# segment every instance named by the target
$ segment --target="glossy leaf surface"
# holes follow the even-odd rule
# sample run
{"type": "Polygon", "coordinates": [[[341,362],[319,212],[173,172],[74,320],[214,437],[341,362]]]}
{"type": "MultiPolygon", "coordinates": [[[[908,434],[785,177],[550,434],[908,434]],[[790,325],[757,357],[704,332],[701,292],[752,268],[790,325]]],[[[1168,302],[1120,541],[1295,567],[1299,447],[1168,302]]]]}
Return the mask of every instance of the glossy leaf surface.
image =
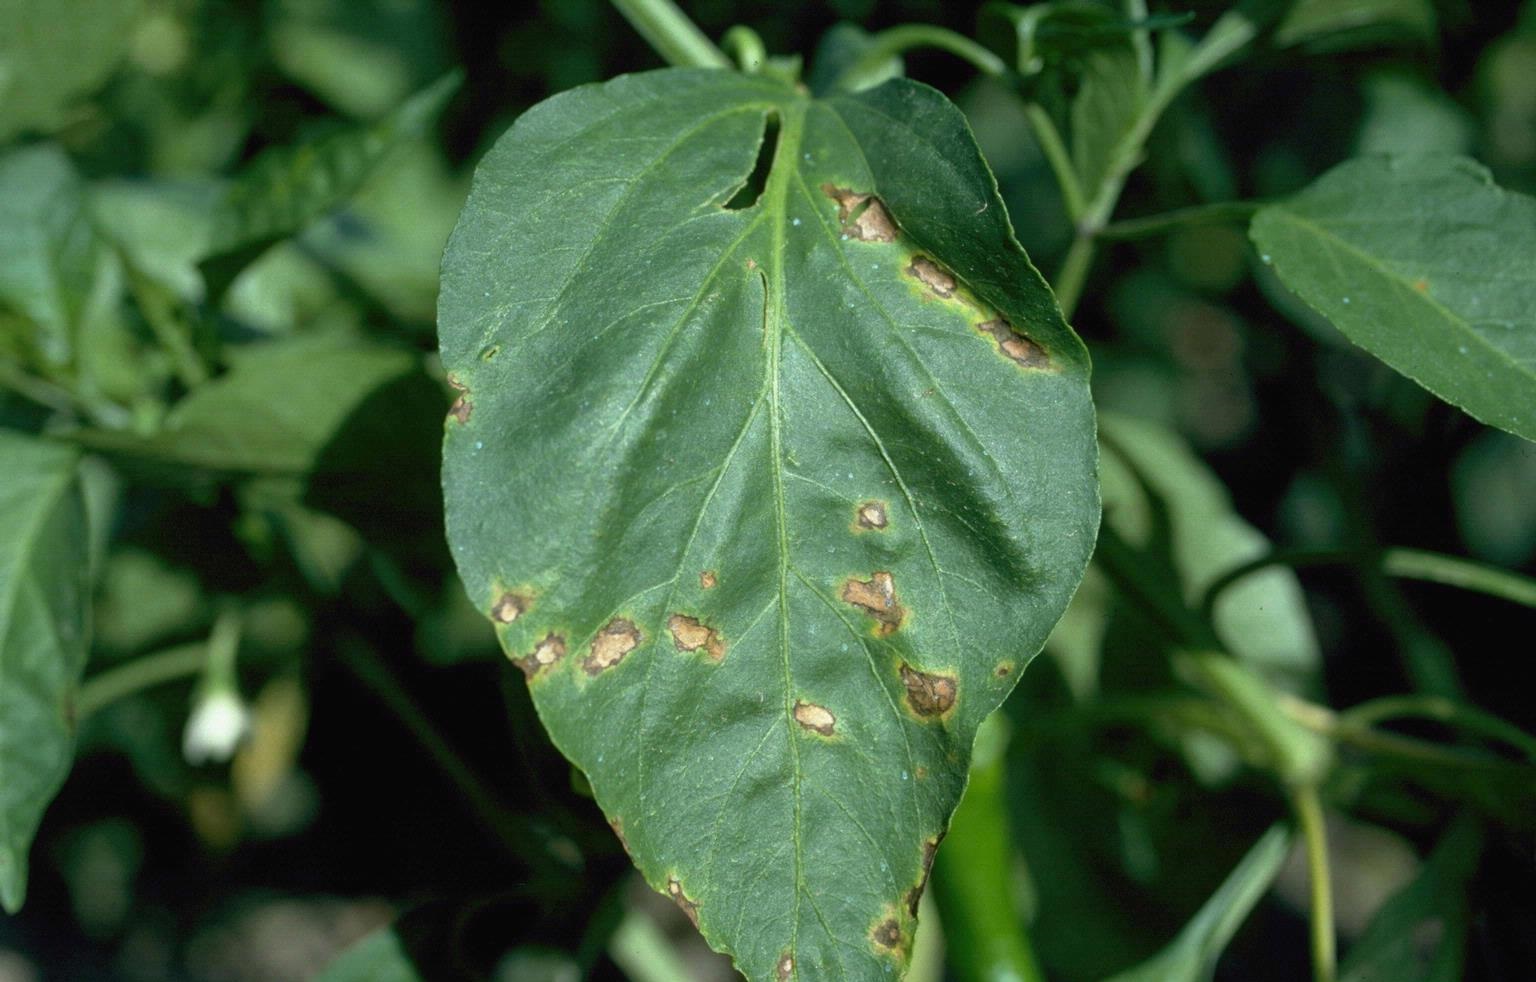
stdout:
{"type": "Polygon", "coordinates": [[[1498,188],[1481,165],[1459,157],[1359,158],[1336,167],[1291,200],[1261,209],[1252,223],[1250,236],[1282,281],[1355,343],[1481,421],[1536,440],[1536,276],[1529,259],[1536,251],[1536,199],[1498,188]]]}
{"type": "Polygon", "coordinates": [[[73,754],[74,732],[73,700],[87,654],[88,552],[84,505],[76,478],[76,454],[72,449],[0,429],[0,906],[12,913],[20,907],[25,894],[28,850],[45,808],[67,775],[73,754]]]}
{"type": "Polygon", "coordinates": [[[676,900],[751,979],[886,979],[905,968],[927,867],[962,790],[977,725],[1006,695],[1068,601],[1093,546],[1098,514],[1086,355],[1013,236],[994,184],[959,113],[936,92],[906,80],[820,101],[775,81],[699,70],[664,70],[573,90],[530,110],[485,158],[445,259],[440,325],[444,364],[462,395],[447,419],[444,478],[450,542],[472,601],[496,623],[505,651],[528,673],[535,702],[556,743],[580,768],[650,884],[676,900]]]}

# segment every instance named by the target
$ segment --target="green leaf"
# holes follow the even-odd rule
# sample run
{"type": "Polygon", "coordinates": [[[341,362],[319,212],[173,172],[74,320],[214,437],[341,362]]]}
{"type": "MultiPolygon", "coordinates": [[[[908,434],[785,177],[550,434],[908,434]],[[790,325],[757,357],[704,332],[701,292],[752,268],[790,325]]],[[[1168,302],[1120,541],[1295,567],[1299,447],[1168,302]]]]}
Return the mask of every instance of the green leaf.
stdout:
{"type": "Polygon", "coordinates": [[[0,351],[25,362],[36,362],[48,366],[62,366],[73,358],[76,337],[97,268],[98,245],[85,204],[84,188],[67,156],[54,145],[41,144],[12,151],[0,157],[0,314],[9,309],[30,320],[31,329],[15,328],[17,335],[0,339],[0,351]]]}
{"type": "Polygon", "coordinates": [[[393,928],[384,928],[375,931],[345,951],[328,965],[317,977],[316,982],[421,982],[422,977],[406,953],[398,935],[393,928]]]}
{"type": "Polygon", "coordinates": [[[75,101],[105,83],[127,49],[141,5],[133,0],[71,0],[63,5],[52,0],[8,0],[0,6],[0,142],[29,129],[51,130],[64,124],[75,101]]]}
{"type": "Polygon", "coordinates": [[[70,435],[86,446],[118,455],[176,481],[197,479],[197,475],[179,473],[182,467],[218,475],[235,474],[305,475],[319,467],[324,453],[351,418],[370,407],[377,409],[381,393],[414,371],[416,360],[409,352],[382,346],[307,339],[257,345],[243,353],[230,372],[195,389],[173,407],[159,432],[147,438],[114,431],[84,430],[70,435]]]}
{"type": "Polygon", "coordinates": [[[1483,831],[1476,821],[1465,816],[1456,818],[1414,880],[1386,903],[1351,949],[1340,973],[1341,982],[1454,982],[1463,978],[1465,951],[1469,924],[1468,881],[1475,872],[1482,849],[1483,831]]]}
{"type": "Polygon", "coordinates": [[[459,75],[446,76],[404,102],[395,111],[376,123],[342,129],[308,143],[272,150],[258,159],[233,183],[215,208],[208,253],[200,263],[210,300],[216,302],[242,270],[274,243],[294,234],[353,194],[385,156],[402,142],[420,136],[433,121],[461,82],[459,75]]]}
{"type": "Polygon", "coordinates": [[[1289,851],[1291,834],[1286,826],[1275,826],[1262,836],[1218,889],[1169,946],[1147,961],[1114,976],[1109,982],[1208,982],[1213,976],[1217,960],[1240,926],[1265,893],[1279,872],[1289,851]]]}
{"type": "MultiPolygon", "coordinates": [[[[1157,424],[1116,413],[1101,413],[1099,419],[1104,452],[1100,470],[1107,521],[1127,542],[1139,548],[1165,550],[1161,561],[1171,564],[1177,599],[1197,609],[1207,588],[1223,574],[1266,553],[1272,548],[1266,537],[1234,511],[1227,489],[1177,434],[1157,424]]],[[[1303,691],[1318,669],[1319,648],[1299,581],[1291,569],[1276,567],[1250,575],[1221,594],[1213,613],[1220,637],[1240,659],[1262,672],[1269,681],[1293,692],[1303,691]]]]}
{"type": "Polygon", "coordinates": [[[485,158],[445,257],[440,329],[444,365],[462,395],[446,426],[444,480],[450,544],[472,600],[497,623],[503,647],[529,674],[533,698],[555,742],[583,771],[650,885],[672,895],[751,979],[882,979],[905,965],[928,859],[960,796],[976,727],[1005,697],[1065,606],[1092,549],[1098,513],[1086,355],[1013,236],[993,181],[959,112],[934,90],[906,80],[817,101],[779,82],[715,71],[661,70],[574,90],[530,110],[485,158]]]}
{"type": "Polygon", "coordinates": [[[1334,50],[1380,40],[1405,38],[1428,40],[1436,35],[1436,13],[1431,0],[1295,0],[1275,29],[1274,40],[1280,47],[1309,42],[1334,50]]]}
{"type": "Polygon", "coordinates": [[[18,911],[25,895],[28,850],[45,808],[69,772],[74,742],[73,699],[86,659],[89,561],[84,505],[76,476],[77,454],[69,448],[0,429],[0,722],[0,904],[8,912],[18,911]]]}
{"type": "Polygon", "coordinates": [[[1536,440],[1536,238],[1536,200],[1497,187],[1482,166],[1460,157],[1359,158],[1336,167],[1290,200],[1259,210],[1249,231],[1262,256],[1283,282],[1357,344],[1478,420],[1536,440]]]}

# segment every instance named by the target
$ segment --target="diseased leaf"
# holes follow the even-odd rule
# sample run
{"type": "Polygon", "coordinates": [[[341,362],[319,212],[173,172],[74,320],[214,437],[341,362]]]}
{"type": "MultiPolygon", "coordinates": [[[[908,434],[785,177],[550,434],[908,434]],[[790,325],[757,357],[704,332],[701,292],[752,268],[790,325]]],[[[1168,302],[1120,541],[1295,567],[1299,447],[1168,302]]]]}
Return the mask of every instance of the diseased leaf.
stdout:
{"type": "Polygon", "coordinates": [[[84,505],[76,475],[77,454],[69,448],[0,429],[0,906],[14,914],[25,896],[28,850],[45,808],[69,772],[74,740],[73,699],[86,659],[89,554],[84,505]]]}
{"type": "Polygon", "coordinates": [[[1013,236],[993,181],[959,113],[935,91],[906,80],[817,101],[782,83],[716,71],[662,70],[572,90],[529,111],[486,157],[445,257],[440,329],[444,364],[461,395],[446,424],[444,483],[450,543],[472,600],[496,624],[505,651],[528,673],[533,698],[555,742],[580,768],[651,886],[670,895],[751,979],[885,979],[905,967],[928,862],[961,793],[976,727],[1005,697],[1065,606],[1092,549],[1098,514],[1086,355],[1013,236]]]}
{"type": "Polygon", "coordinates": [[[74,102],[106,81],[126,51],[140,6],[137,0],[70,0],[62,4],[54,0],[8,0],[0,6],[0,142],[29,129],[52,130],[65,122],[74,102]]]}
{"type": "Polygon", "coordinates": [[[1264,834],[1173,942],[1151,959],[1114,976],[1109,982],[1208,982],[1213,976],[1217,960],[1240,926],[1268,889],[1283,865],[1290,847],[1291,833],[1285,826],[1276,826],[1264,834]]]}
{"type": "Polygon", "coordinates": [[[1536,199],[1496,187],[1482,166],[1460,157],[1354,159],[1336,167],[1290,200],[1260,209],[1249,232],[1266,263],[1272,263],[1278,277],[1354,342],[1442,398],[1484,422],[1536,441],[1536,266],[1536,199]]]}
{"type": "Polygon", "coordinates": [[[272,150],[258,159],[229,187],[214,213],[208,253],[200,263],[210,299],[217,300],[247,265],[273,244],[296,233],[354,193],[382,159],[401,142],[424,133],[460,83],[458,75],[448,75],[408,99],[392,113],[375,123],[343,129],[309,143],[272,150]]]}

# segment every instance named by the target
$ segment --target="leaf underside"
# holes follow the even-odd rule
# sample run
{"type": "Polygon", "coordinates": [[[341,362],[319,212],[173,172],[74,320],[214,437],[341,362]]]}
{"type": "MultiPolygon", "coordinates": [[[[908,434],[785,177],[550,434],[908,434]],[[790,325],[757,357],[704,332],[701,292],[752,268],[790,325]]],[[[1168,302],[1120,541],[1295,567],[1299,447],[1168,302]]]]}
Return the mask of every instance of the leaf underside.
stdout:
{"type": "Polygon", "coordinates": [[[449,539],[465,585],[523,671],[552,739],[589,777],[597,799],[652,887],[670,894],[750,979],[879,979],[904,970],[929,862],[963,789],[976,727],[1005,697],[1070,598],[1092,550],[1099,515],[1087,356],[1013,236],[993,181],[959,113],[934,90],[900,79],[864,93],[815,101],[785,84],[723,72],[673,69],[631,76],[561,94],[527,113],[485,158],[445,257],[439,320],[443,361],[460,396],[446,420],[444,477],[449,539]]]}

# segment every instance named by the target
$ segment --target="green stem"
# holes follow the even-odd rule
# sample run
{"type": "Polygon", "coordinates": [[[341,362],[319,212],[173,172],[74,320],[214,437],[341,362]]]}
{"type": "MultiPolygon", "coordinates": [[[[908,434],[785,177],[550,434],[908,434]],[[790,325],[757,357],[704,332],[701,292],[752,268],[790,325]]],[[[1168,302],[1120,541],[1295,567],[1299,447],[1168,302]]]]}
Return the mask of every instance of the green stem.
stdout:
{"type": "Polygon", "coordinates": [[[1315,982],[1334,982],[1337,977],[1336,947],[1330,870],[1325,820],[1317,788],[1313,785],[1304,785],[1293,789],[1292,802],[1305,844],[1311,894],[1310,933],[1315,982]]]}
{"type": "Polygon", "coordinates": [[[1081,298],[1095,255],[1094,233],[1086,232],[1080,224],[1079,231],[1074,237],[1058,274],[1053,288],[1064,318],[1070,321],[1081,298]]]}
{"type": "Polygon", "coordinates": [[[1137,240],[1161,234],[1184,227],[1245,222],[1262,206],[1256,202],[1224,202],[1183,208],[1155,215],[1108,224],[1099,233],[1099,239],[1113,241],[1137,240]]]}
{"type": "Polygon", "coordinates": [[[731,68],[731,60],[670,0],[612,0],[612,4],[663,59],[671,65],[681,67],[731,68]]]}
{"type": "Polygon", "coordinates": [[[1008,739],[1007,720],[999,713],[984,721],[978,735],[967,788],[933,870],[933,885],[945,933],[950,965],[958,982],[1045,982],[1014,899],[1013,874],[1017,860],[1008,823],[1004,763],[1008,739]]]}
{"type": "Polygon", "coordinates": [[[1529,780],[1531,770],[1529,766],[1392,733],[1376,730],[1344,717],[1328,708],[1283,694],[1277,697],[1282,710],[1301,725],[1340,744],[1346,744],[1366,752],[1412,764],[1440,768],[1459,773],[1473,772],[1529,780]]]}
{"type": "Polygon", "coordinates": [[[66,389],[30,374],[8,361],[0,361],[0,386],[30,401],[59,413],[72,414],[84,411],[73,394],[66,389]]]}
{"type": "MultiPolygon", "coordinates": [[[[1407,548],[1390,548],[1381,552],[1377,561],[1382,572],[1392,576],[1454,586],[1536,608],[1536,580],[1507,570],[1454,556],[1407,548]]],[[[1209,619],[1221,594],[1236,583],[1250,575],[1273,566],[1296,568],[1357,564],[1369,560],[1370,556],[1357,550],[1337,549],[1279,549],[1233,568],[1219,577],[1206,589],[1201,605],[1202,613],[1209,619]]]]}
{"type": "Polygon", "coordinates": [[[666,936],[650,917],[639,911],[631,909],[626,911],[608,943],[608,952],[614,961],[633,982],[685,982],[695,977],[666,936]]]}
{"type": "Polygon", "coordinates": [[[760,73],[767,61],[766,49],[760,36],[751,28],[744,25],[736,25],[727,30],[722,38],[721,45],[726,52],[735,58],[740,70],[748,75],[760,73]]]}
{"type": "Polygon", "coordinates": [[[1064,204],[1069,218],[1074,224],[1080,220],[1086,207],[1083,191],[1063,138],[1048,112],[1039,104],[1031,102],[1025,105],[1026,117],[1041,149],[1052,170],[1062,194],[1064,204]]]}
{"type": "Polygon", "coordinates": [[[77,719],[84,719],[98,712],[107,705],[147,689],[198,675],[203,669],[207,660],[208,645],[204,642],[191,642],[135,659],[124,664],[103,671],[82,683],[75,701],[77,719]]]}
{"type": "Polygon", "coordinates": [[[927,24],[894,26],[873,36],[863,54],[838,77],[836,88],[856,90],[867,84],[866,80],[885,77],[885,68],[891,59],[913,49],[930,48],[942,50],[961,58],[987,76],[1001,76],[1007,73],[1007,64],[989,49],[957,32],[927,24]]]}
{"type": "Polygon", "coordinates": [[[1339,714],[1342,721],[1349,725],[1369,728],[1387,720],[1406,719],[1424,719],[1447,724],[1513,747],[1536,763],[1536,738],[1503,719],[1479,709],[1434,696],[1406,695],[1385,697],[1372,700],[1339,714]]]}

